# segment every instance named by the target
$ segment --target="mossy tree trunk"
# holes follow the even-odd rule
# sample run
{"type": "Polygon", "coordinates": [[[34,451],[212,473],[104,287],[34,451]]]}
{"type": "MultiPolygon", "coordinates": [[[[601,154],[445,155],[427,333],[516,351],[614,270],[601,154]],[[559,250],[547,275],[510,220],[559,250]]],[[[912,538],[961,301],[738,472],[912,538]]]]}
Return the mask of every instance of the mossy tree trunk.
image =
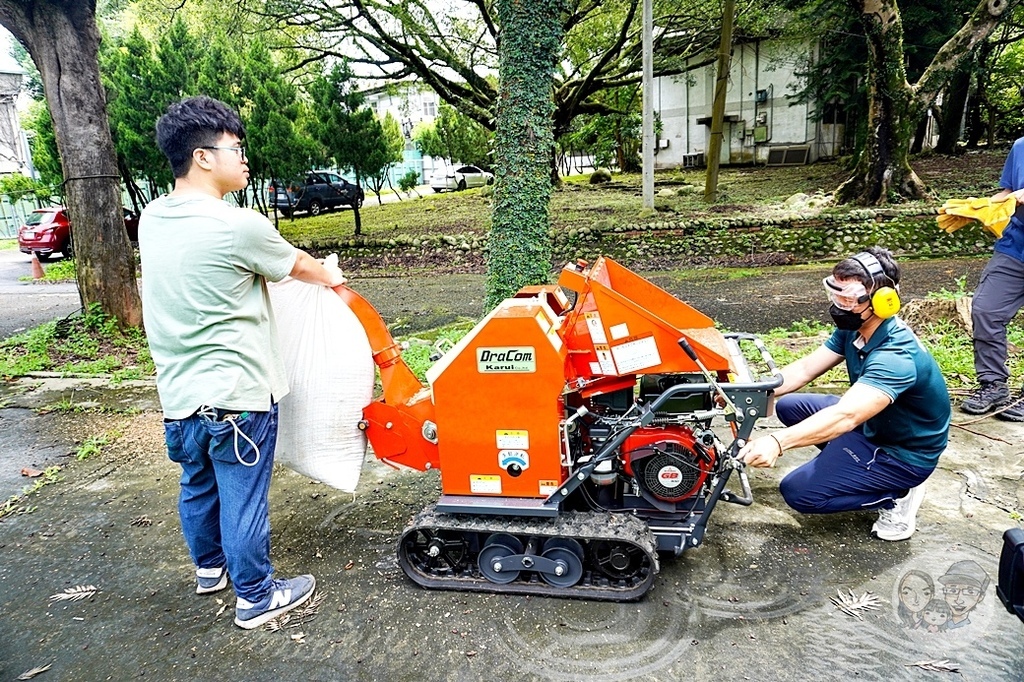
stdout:
{"type": "Polygon", "coordinates": [[[909,165],[909,152],[917,123],[963,62],[971,57],[972,52],[993,30],[1009,5],[1009,0],[981,0],[963,26],[940,50],[915,85],[908,84],[906,77],[901,16],[896,0],[848,0],[860,14],[869,50],[868,79],[868,138],[853,175],[836,190],[837,200],[844,203],[875,205],[907,199],[918,199],[928,196],[928,189],[909,165]]]}
{"type": "Polygon", "coordinates": [[[497,0],[495,4],[502,29],[499,38],[499,89],[494,140],[494,164],[496,176],[486,291],[486,307],[490,309],[526,285],[547,282],[550,269],[549,202],[552,189],[551,164],[554,147],[553,124],[554,103],[553,96],[554,71],[563,33],[562,24],[564,0],[497,0]]]}
{"type": "Polygon", "coordinates": [[[62,163],[67,208],[72,225],[78,284],[83,306],[98,302],[104,312],[115,317],[125,326],[141,326],[141,303],[136,282],[135,260],[124,225],[121,205],[119,175],[106,112],[105,95],[100,79],[98,60],[100,37],[95,14],[96,0],[1,0],[0,21],[27,49],[40,73],[62,163]]]}
{"type": "Polygon", "coordinates": [[[967,106],[972,74],[974,67],[973,63],[964,63],[952,77],[946,90],[939,119],[939,137],[935,147],[936,152],[942,154],[952,154],[956,153],[965,111],[967,106]]]}

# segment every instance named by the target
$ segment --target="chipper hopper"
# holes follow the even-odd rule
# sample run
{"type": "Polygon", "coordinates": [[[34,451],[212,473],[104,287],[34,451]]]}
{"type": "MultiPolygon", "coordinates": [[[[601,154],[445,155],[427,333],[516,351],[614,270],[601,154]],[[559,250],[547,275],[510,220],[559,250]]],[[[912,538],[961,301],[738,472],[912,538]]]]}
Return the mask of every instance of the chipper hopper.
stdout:
{"type": "Polygon", "coordinates": [[[720,333],[711,319],[608,258],[565,266],[556,285],[527,287],[494,309],[427,371],[429,387],[422,386],[401,358],[401,350],[372,306],[344,286],[339,291],[366,328],[382,380],[383,396],[365,409],[362,423],[376,456],[388,464],[420,470],[441,469],[441,498],[416,516],[398,539],[398,561],[410,579],[427,588],[527,594],[621,601],[641,598],[657,575],[659,553],[677,555],[702,543],[710,514],[720,500],[749,506],[753,499],[738,451],[767,410],[771,394],[782,383],[771,356],[756,336],[720,333]],[[752,378],[746,355],[768,370],[764,379],[752,378]],[[725,487],[735,471],[742,492],[725,487]]]}

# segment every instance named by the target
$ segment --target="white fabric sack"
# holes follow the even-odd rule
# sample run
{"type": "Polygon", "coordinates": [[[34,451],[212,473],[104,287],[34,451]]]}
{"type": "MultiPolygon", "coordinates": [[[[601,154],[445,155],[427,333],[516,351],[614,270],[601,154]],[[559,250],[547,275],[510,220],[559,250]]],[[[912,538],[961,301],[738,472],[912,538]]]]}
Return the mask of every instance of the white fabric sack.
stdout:
{"type": "Polygon", "coordinates": [[[275,459],[295,471],[345,492],[353,492],[358,484],[366,448],[366,435],[358,427],[364,409],[372,400],[375,371],[370,345],[361,323],[341,298],[332,289],[288,278],[269,286],[290,392],[279,403],[279,432],[275,459]]]}

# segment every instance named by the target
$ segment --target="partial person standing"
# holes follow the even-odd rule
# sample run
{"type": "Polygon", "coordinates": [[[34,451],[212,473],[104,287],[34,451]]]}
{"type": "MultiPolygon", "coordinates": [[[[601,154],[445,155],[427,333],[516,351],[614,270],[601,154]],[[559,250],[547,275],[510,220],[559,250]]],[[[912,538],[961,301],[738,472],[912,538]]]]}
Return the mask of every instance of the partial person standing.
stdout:
{"type": "Polygon", "coordinates": [[[268,494],[277,438],[278,402],[288,390],[266,283],[290,276],[305,282],[333,287],[346,281],[338,268],[329,269],[285,241],[259,212],[226,204],[222,197],[247,185],[249,173],[243,141],[244,130],[238,115],[224,103],[208,97],[193,97],[172,105],[156,125],[158,144],[170,162],[175,179],[173,192],[150,203],[142,213],[139,226],[144,324],[156,370],[169,457],[182,466],[179,510],[183,532],[196,568],[197,594],[207,594],[226,588],[229,575],[236,594],[235,624],[249,630],[307,601],[316,587],[313,575],[276,580],[271,562],[268,494]]]}
{"type": "Polygon", "coordinates": [[[917,512],[924,496],[924,481],[931,475],[948,441],[951,411],[947,387],[936,362],[905,323],[898,316],[900,271],[889,250],[872,247],[838,263],[823,283],[831,303],[830,314],[837,328],[823,345],[781,370],[785,381],[777,390],[776,416],[787,427],[748,442],[738,454],[751,466],[772,467],[787,449],[816,444],[821,453],[783,478],[779,490],[789,507],[806,514],[877,510],[879,515],[871,530],[878,538],[890,541],[906,540],[915,533],[917,512]],[[795,392],[845,360],[851,386],[842,396],[795,392]]]}
{"type": "Polygon", "coordinates": [[[1024,388],[1011,399],[1007,362],[1007,326],[1024,304],[1024,201],[1024,138],[1019,138],[1014,143],[1006,159],[1000,180],[1000,191],[991,198],[992,202],[1002,201],[1013,195],[1016,200],[1016,209],[1002,235],[995,243],[993,256],[983,271],[972,301],[973,342],[975,371],[979,385],[976,391],[961,404],[961,409],[968,414],[985,414],[1014,402],[1010,406],[996,413],[996,418],[1017,422],[1024,422],[1024,388]]]}

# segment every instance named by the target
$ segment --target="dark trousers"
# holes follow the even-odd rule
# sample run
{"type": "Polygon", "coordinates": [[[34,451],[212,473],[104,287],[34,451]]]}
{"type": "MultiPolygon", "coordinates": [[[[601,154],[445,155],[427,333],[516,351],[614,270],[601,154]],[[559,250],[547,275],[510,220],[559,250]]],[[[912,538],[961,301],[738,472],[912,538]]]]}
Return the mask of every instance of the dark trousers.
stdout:
{"type": "MultiPolygon", "coordinates": [[[[808,514],[892,508],[894,500],[907,494],[909,490],[926,480],[933,470],[907,464],[885,452],[866,438],[860,427],[818,446],[822,450],[815,458],[788,474],[780,483],[780,491],[787,504],[797,511],[808,514]]],[[[839,396],[808,393],[781,396],[776,405],[776,415],[783,424],[790,426],[839,401],[839,396]]]]}
{"type": "Polygon", "coordinates": [[[1024,263],[1010,256],[996,252],[985,268],[972,300],[972,310],[974,361],[977,377],[980,382],[1007,381],[1009,374],[1006,366],[1007,354],[1007,326],[1024,304],[1024,263]]]}

